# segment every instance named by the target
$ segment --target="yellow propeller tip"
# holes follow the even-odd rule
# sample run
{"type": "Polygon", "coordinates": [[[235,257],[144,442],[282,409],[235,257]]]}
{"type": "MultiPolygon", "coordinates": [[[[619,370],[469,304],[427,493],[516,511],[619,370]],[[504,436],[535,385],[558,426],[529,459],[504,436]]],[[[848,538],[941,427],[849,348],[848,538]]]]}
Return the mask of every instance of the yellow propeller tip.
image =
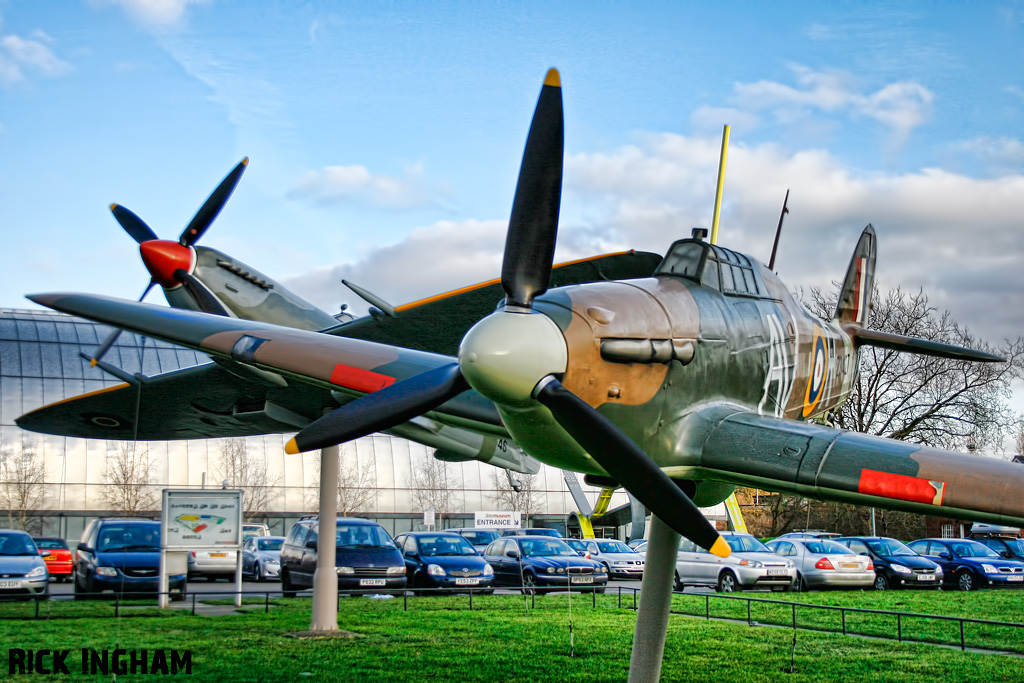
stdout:
{"type": "Polygon", "coordinates": [[[249,157],[245,157],[242,161],[243,166],[247,166],[249,162],[249,157]]]}
{"type": "Polygon", "coordinates": [[[301,453],[299,449],[294,438],[286,444],[285,449],[286,454],[296,454],[301,453]]]}
{"type": "Polygon", "coordinates": [[[713,554],[723,558],[731,555],[731,549],[727,542],[720,535],[709,550],[713,554]]]}
{"type": "Polygon", "coordinates": [[[115,203],[113,203],[109,205],[109,209],[112,211],[116,209],[119,206],[115,203]]]}
{"type": "Polygon", "coordinates": [[[560,76],[558,70],[553,68],[548,71],[544,83],[545,86],[561,87],[560,76]]]}
{"type": "Polygon", "coordinates": [[[94,367],[98,364],[99,360],[95,358],[92,358],[90,361],[90,367],[94,367]]]}

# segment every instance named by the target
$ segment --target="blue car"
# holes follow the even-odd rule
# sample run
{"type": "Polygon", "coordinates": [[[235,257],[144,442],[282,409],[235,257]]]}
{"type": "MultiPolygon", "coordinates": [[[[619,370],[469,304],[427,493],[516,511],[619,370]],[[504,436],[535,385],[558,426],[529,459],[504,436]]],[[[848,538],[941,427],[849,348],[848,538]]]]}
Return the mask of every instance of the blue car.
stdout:
{"type": "MultiPolygon", "coordinates": [[[[92,521],[86,528],[76,551],[73,583],[75,599],[98,597],[101,593],[126,594],[156,594],[159,588],[160,523],[152,520],[136,519],[101,519],[92,521]]],[[[169,576],[170,600],[184,600],[186,589],[186,573],[169,576]]]]}
{"type": "Polygon", "coordinates": [[[1024,563],[1005,559],[990,548],[976,541],[965,539],[944,539],[932,538],[916,540],[908,544],[911,549],[940,565],[944,571],[944,585],[957,588],[962,591],[970,591],[982,587],[1024,587],[1024,563]]]}
{"type": "Polygon", "coordinates": [[[495,584],[521,588],[524,594],[538,594],[551,590],[571,589],[604,592],[608,579],[608,572],[601,563],[583,558],[563,540],[544,536],[509,536],[494,541],[485,551],[483,556],[495,571],[495,584]]]}
{"type": "Polygon", "coordinates": [[[394,541],[402,552],[405,562],[408,585],[414,589],[434,588],[452,591],[486,588],[486,594],[494,591],[489,588],[494,579],[494,571],[491,566],[464,537],[456,533],[414,532],[400,535],[394,541]]]}

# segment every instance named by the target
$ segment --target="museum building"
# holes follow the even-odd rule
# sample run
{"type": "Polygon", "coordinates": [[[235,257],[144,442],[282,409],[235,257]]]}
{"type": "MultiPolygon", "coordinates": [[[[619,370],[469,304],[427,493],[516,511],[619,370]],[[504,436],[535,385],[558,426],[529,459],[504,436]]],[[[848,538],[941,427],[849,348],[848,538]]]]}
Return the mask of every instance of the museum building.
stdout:
{"type": "MultiPolygon", "coordinates": [[[[126,442],[93,440],[39,434],[20,429],[14,421],[21,415],[50,403],[124,383],[98,367],[92,367],[88,359],[111,331],[109,327],[56,312],[36,310],[0,309],[0,460],[29,456],[42,463],[45,492],[37,509],[28,511],[42,533],[77,540],[89,519],[118,514],[106,501],[103,488],[109,487],[108,466],[111,458],[126,442]]],[[[377,434],[341,446],[341,469],[352,472],[372,472],[369,502],[355,514],[376,519],[394,534],[422,527],[423,510],[418,508],[410,485],[411,473],[432,457],[433,449],[396,437],[377,434]]],[[[283,534],[298,519],[315,511],[319,452],[289,455],[283,448],[293,434],[271,434],[244,438],[247,453],[265,466],[269,503],[263,517],[275,534],[283,534]]],[[[154,441],[144,444],[151,462],[149,485],[155,493],[165,487],[184,488],[221,487],[223,438],[176,441],[154,441]]],[[[507,484],[504,471],[476,461],[448,463],[450,481],[462,484],[452,487],[452,512],[441,522],[445,527],[472,526],[474,511],[505,509],[497,498],[499,487],[507,484]]],[[[128,373],[149,376],[211,362],[205,354],[125,332],[105,356],[103,361],[128,373]]],[[[529,524],[564,529],[567,517],[577,509],[559,470],[544,465],[533,481],[537,513],[529,524]]],[[[627,505],[627,498],[621,490],[614,493],[611,508],[627,505]]],[[[11,525],[7,505],[0,506],[0,527],[11,525]]],[[[590,500],[596,500],[598,489],[583,486],[590,500]]]]}

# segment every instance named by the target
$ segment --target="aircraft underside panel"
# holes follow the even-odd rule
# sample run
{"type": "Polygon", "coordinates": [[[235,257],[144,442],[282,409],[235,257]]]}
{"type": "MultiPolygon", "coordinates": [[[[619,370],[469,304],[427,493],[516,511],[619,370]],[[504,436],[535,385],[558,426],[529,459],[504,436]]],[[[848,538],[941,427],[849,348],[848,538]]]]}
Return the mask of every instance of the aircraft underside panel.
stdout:
{"type": "MultiPolygon", "coordinates": [[[[729,408],[711,408],[692,418],[687,448],[697,457],[699,473],[691,470],[690,475],[811,497],[921,513],[1000,523],[1024,524],[1024,466],[1003,460],[951,452],[818,425],[771,418],[729,408]]],[[[678,476],[688,468],[679,468],[678,476]]]]}

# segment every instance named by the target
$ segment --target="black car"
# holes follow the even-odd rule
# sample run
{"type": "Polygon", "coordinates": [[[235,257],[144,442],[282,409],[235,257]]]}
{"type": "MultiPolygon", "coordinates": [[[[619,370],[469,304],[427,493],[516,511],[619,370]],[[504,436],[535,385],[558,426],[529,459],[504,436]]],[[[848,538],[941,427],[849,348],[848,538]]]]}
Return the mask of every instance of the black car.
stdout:
{"type": "MultiPolygon", "coordinates": [[[[127,594],[156,593],[159,589],[160,523],[154,520],[138,519],[100,519],[92,521],[86,528],[75,553],[74,592],[76,599],[96,597],[101,593],[127,594]]],[[[186,575],[183,573],[169,576],[170,600],[184,600],[186,589],[186,575]]]]}
{"type": "Polygon", "coordinates": [[[608,573],[600,563],[582,557],[562,540],[543,536],[509,536],[495,541],[484,551],[484,558],[492,567],[495,573],[495,585],[503,585],[521,588],[524,594],[538,594],[548,590],[571,589],[604,592],[608,579],[608,573]]]}
{"type": "MultiPolygon", "coordinates": [[[[488,562],[480,556],[470,543],[460,535],[448,532],[414,532],[398,536],[395,541],[403,553],[409,586],[415,588],[442,588],[454,591],[489,587],[494,579],[494,570],[488,562]]],[[[480,592],[492,593],[491,589],[480,592]]]]}
{"type": "Polygon", "coordinates": [[[1019,561],[1024,561],[1024,539],[1014,537],[998,536],[979,536],[975,535],[970,538],[989,547],[1003,558],[1019,561]]]}
{"type": "MultiPolygon", "coordinates": [[[[340,590],[377,589],[386,593],[404,591],[407,582],[405,563],[392,538],[382,526],[368,519],[338,518],[335,536],[338,586],[340,590]]],[[[292,527],[281,549],[280,558],[282,591],[286,597],[294,597],[296,591],[312,587],[316,566],[318,543],[318,520],[314,516],[300,521],[292,527]]]]}
{"type": "Polygon", "coordinates": [[[876,575],[874,585],[875,590],[883,590],[899,588],[909,588],[940,589],[943,582],[943,569],[939,564],[923,557],[899,540],[885,537],[841,537],[832,539],[848,547],[856,554],[869,556],[873,562],[876,575]]]}
{"type": "Polygon", "coordinates": [[[909,545],[912,549],[943,567],[945,574],[945,583],[962,591],[970,591],[982,587],[1024,588],[1024,563],[1005,559],[989,547],[970,539],[932,538],[913,541],[909,545]]]}

